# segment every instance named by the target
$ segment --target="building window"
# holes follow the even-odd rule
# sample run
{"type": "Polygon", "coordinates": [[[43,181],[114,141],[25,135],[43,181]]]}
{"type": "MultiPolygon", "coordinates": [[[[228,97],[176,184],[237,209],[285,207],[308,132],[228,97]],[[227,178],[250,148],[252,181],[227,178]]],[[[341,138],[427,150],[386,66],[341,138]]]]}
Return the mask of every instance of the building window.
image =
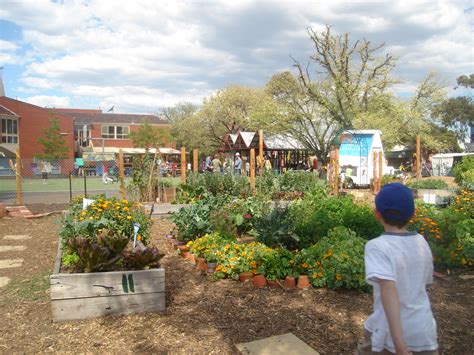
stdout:
{"type": "Polygon", "coordinates": [[[1,133],[1,143],[7,143],[18,144],[18,121],[15,119],[2,119],[1,122],[1,133]]]}
{"type": "Polygon", "coordinates": [[[102,138],[117,139],[123,139],[128,138],[129,131],[129,127],[127,126],[102,126],[102,138]]]}

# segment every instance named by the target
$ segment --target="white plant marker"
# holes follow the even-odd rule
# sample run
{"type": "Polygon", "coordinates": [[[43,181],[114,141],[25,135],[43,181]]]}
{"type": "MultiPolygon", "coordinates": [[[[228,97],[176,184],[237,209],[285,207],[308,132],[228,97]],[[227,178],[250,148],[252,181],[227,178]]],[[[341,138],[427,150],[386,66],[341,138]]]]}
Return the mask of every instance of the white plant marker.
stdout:
{"type": "Polygon", "coordinates": [[[139,223],[135,223],[134,226],[134,233],[133,248],[137,247],[136,246],[137,234],[140,228],[140,224],[139,223]]]}

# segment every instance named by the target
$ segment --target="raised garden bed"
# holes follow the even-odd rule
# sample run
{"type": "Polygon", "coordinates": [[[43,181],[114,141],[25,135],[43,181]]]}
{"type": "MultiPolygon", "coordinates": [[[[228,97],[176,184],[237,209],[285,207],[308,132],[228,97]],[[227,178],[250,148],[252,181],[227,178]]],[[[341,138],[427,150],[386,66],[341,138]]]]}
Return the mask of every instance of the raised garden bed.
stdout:
{"type": "Polygon", "coordinates": [[[61,241],[59,241],[58,252],[53,273],[50,277],[50,291],[53,322],[91,318],[114,314],[128,314],[152,311],[165,311],[165,272],[163,268],[143,270],[99,272],[91,273],[61,273],[61,241]]]}

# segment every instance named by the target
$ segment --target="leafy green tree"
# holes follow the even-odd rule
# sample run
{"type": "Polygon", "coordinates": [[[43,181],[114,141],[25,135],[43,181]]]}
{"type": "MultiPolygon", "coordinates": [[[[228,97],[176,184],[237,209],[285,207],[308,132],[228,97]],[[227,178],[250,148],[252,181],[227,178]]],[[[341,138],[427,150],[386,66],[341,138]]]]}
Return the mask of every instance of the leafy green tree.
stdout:
{"type": "Polygon", "coordinates": [[[43,146],[43,152],[37,155],[38,158],[48,161],[54,161],[66,159],[69,157],[69,148],[66,142],[61,134],[60,127],[60,123],[59,119],[52,115],[49,119],[49,126],[43,129],[43,135],[38,139],[38,143],[43,146]]]}
{"type": "Polygon", "coordinates": [[[253,130],[263,127],[264,123],[270,115],[271,109],[274,105],[270,97],[268,97],[263,89],[255,88],[248,88],[236,85],[232,85],[220,90],[219,90],[212,96],[203,100],[203,103],[199,111],[185,110],[181,109],[172,121],[172,126],[171,130],[174,137],[183,144],[190,148],[198,148],[204,152],[211,152],[220,146],[223,141],[224,136],[228,133],[236,133],[242,130],[253,130]]]}
{"type": "Polygon", "coordinates": [[[432,108],[444,100],[445,94],[443,86],[435,74],[431,72],[419,85],[411,99],[400,99],[389,93],[385,93],[372,98],[366,111],[358,113],[354,121],[354,126],[358,129],[378,129],[382,131],[382,138],[385,148],[389,150],[396,145],[402,145],[413,149],[416,141],[416,135],[420,134],[422,142],[422,149],[425,153],[441,151],[457,151],[458,147],[455,134],[443,127],[439,120],[431,116],[432,108]]]}
{"type": "Polygon", "coordinates": [[[140,126],[138,130],[130,132],[129,137],[131,140],[134,147],[140,148],[144,148],[148,150],[151,148],[157,148],[164,145],[170,141],[170,135],[167,129],[164,129],[151,126],[149,122],[145,121],[140,126]]]}
{"type": "Polygon", "coordinates": [[[433,116],[440,118],[443,125],[448,128],[455,131],[459,139],[462,140],[467,137],[468,131],[468,127],[474,125],[474,102],[472,96],[472,90],[474,87],[474,74],[470,74],[469,76],[463,75],[457,78],[457,87],[466,90],[467,95],[450,98],[437,105],[433,110],[433,116]]]}
{"type": "Polygon", "coordinates": [[[325,30],[319,33],[308,27],[307,31],[314,47],[314,52],[310,57],[311,63],[316,65],[315,73],[311,75],[309,70],[310,64],[304,70],[299,62],[295,60],[295,66],[298,71],[298,78],[301,84],[305,88],[307,96],[316,102],[329,116],[331,120],[348,129],[352,128],[354,118],[358,113],[367,111],[370,101],[374,97],[385,92],[384,91],[397,81],[390,77],[390,73],[395,66],[396,59],[390,54],[376,56],[376,53],[383,49],[384,43],[375,46],[365,39],[350,42],[349,33],[345,33],[341,35],[334,35],[331,31],[331,26],[327,25],[325,30]]]}
{"type": "Polygon", "coordinates": [[[273,111],[273,120],[267,120],[264,128],[265,132],[271,129],[276,133],[293,137],[307,148],[314,152],[320,162],[326,162],[330,149],[331,143],[337,133],[341,128],[341,124],[333,119],[329,112],[320,106],[309,94],[301,80],[289,72],[283,72],[274,75],[266,85],[266,91],[273,99],[277,106],[273,111]]]}

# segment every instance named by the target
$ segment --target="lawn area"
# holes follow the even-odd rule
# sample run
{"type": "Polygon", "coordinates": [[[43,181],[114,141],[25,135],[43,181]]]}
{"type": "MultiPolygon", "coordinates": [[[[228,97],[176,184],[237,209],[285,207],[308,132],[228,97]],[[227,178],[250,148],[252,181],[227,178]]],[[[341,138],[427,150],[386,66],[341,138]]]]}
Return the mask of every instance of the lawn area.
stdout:
{"type": "MultiPolygon", "coordinates": [[[[69,178],[50,178],[45,185],[40,177],[39,179],[23,179],[23,183],[22,187],[24,192],[58,191],[69,191],[69,178]]],[[[111,191],[118,190],[120,185],[118,183],[104,184],[101,177],[87,177],[87,190],[102,190],[111,191]]],[[[16,181],[13,179],[0,180],[0,191],[16,191],[16,181]]],[[[84,191],[84,181],[83,177],[72,177],[72,191],[84,191]]],[[[170,181],[174,186],[178,186],[180,182],[180,177],[167,177],[162,180],[165,181],[170,181]]],[[[125,177],[125,184],[127,184],[131,181],[131,177],[125,177]]]]}

